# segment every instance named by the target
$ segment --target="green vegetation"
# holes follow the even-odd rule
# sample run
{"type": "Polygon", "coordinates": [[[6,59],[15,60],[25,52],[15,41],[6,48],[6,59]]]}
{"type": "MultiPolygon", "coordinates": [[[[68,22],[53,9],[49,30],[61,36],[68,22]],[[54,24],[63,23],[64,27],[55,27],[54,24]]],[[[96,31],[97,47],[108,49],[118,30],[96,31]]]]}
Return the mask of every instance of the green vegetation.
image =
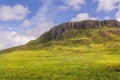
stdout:
{"type": "Polygon", "coordinates": [[[34,41],[32,41],[26,45],[9,49],[1,52],[0,57],[0,80],[120,80],[120,36],[118,33],[114,33],[116,29],[104,28],[100,28],[102,29],[80,30],[72,30],[73,32],[71,33],[68,31],[65,32],[63,38],[59,40],[60,39],[54,39],[50,41],[42,43],[38,42],[42,39],[40,38],[34,41]],[[74,35],[71,34],[74,33],[74,35]]]}

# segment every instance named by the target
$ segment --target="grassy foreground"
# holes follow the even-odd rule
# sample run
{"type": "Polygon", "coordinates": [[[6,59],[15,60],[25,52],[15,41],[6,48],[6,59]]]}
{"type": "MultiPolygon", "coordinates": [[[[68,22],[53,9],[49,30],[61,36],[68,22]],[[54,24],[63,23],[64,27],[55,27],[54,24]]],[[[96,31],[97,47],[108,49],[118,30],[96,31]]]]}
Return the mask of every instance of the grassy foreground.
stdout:
{"type": "Polygon", "coordinates": [[[119,50],[120,46],[117,46],[118,43],[114,44],[112,43],[108,45],[106,45],[107,43],[105,44],[100,44],[80,45],[53,45],[50,47],[45,48],[40,50],[30,51],[16,51],[9,53],[5,53],[0,55],[0,80],[120,80],[120,54],[119,50]]]}

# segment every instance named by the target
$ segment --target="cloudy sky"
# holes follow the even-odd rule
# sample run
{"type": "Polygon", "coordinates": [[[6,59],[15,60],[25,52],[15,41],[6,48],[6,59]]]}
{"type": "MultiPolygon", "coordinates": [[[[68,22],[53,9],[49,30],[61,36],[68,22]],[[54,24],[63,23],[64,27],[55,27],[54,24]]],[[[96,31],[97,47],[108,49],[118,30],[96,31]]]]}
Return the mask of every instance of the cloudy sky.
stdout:
{"type": "Polygon", "coordinates": [[[71,22],[84,20],[88,19],[92,19],[94,20],[96,19],[100,20],[111,19],[115,19],[119,21],[120,21],[120,0],[0,0],[0,50],[15,46],[22,45],[30,41],[35,39],[45,32],[52,28],[54,26],[60,24],[64,22],[68,22],[73,21],[71,22]]]}

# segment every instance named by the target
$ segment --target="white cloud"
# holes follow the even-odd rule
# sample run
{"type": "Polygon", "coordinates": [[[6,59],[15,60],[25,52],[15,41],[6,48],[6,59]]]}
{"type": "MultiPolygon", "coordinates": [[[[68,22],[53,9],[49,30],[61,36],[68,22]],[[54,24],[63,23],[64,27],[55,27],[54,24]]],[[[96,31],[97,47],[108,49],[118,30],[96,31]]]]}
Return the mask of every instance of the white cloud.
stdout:
{"type": "Polygon", "coordinates": [[[97,11],[103,11],[108,12],[114,10],[116,7],[117,9],[117,3],[120,2],[120,0],[94,0],[92,1],[97,1],[98,2],[98,6],[97,11]]]}
{"type": "Polygon", "coordinates": [[[105,16],[104,19],[106,20],[110,19],[110,16],[105,16]]]}
{"type": "MultiPolygon", "coordinates": [[[[51,0],[47,1],[49,0],[43,0],[43,6],[40,7],[37,12],[35,16],[30,20],[29,20],[25,18],[28,12],[29,12],[27,7],[24,7],[23,10],[21,10],[19,9],[17,12],[16,8],[17,10],[16,6],[17,6],[19,5],[14,6],[14,7],[6,6],[2,6],[2,9],[5,7],[7,9],[3,9],[5,10],[4,12],[7,12],[6,15],[2,15],[4,14],[0,15],[0,20],[4,21],[13,20],[21,20],[25,19],[21,25],[19,25],[23,28],[29,26],[31,26],[27,28],[29,29],[25,28],[28,29],[24,32],[26,33],[20,34],[18,32],[12,31],[0,31],[0,50],[8,48],[15,46],[17,46],[27,43],[27,42],[36,38],[43,34],[45,32],[51,29],[54,25],[54,23],[53,22],[48,20],[49,19],[51,19],[48,14],[52,13],[51,12],[51,4],[52,6],[51,0]],[[23,14],[25,15],[22,15],[23,14]]],[[[20,5],[18,6],[20,7],[20,5]]],[[[0,10],[2,11],[4,10],[0,10]]],[[[1,12],[0,13],[1,14],[1,12]]]]}
{"type": "Polygon", "coordinates": [[[53,10],[52,12],[51,6],[52,4],[51,0],[44,0],[43,2],[43,6],[41,6],[38,10],[36,14],[31,20],[30,23],[31,21],[31,26],[34,26],[34,28],[28,29],[26,32],[27,35],[31,35],[36,37],[36,38],[43,34],[45,32],[49,30],[54,26],[54,22],[51,20],[50,22],[49,19],[51,19],[49,16],[51,12],[54,14],[55,14],[53,10]]]}
{"type": "Polygon", "coordinates": [[[118,10],[115,15],[116,20],[120,21],[120,4],[119,2],[118,10]]]}
{"type": "Polygon", "coordinates": [[[21,45],[25,44],[31,40],[35,39],[35,37],[31,36],[23,35],[18,33],[14,31],[10,32],[11,31],[0,31],[0,38],[1,36],[0,41],[0,50],[8,48],[15,46],[21,45]],[[9,35],[8,36],[8,34],[9,34],[9,35]],[[4,35],[4,36],[3,37],[3,35],[4,35]]]}
{"type": "Polygon", "coordinates": [[[116,20],[120,21],[120,9],[119,9],[116,14],[115,16],[116,20]]]}
{"type": "Polygon", "coordinates": [[[96,20],[98,18],[90,17],[88,13],[79,13],[77,16],[71,19],[72,22],[80,21],[85,20],[91,19],[92,20],[96,20]]]}
{"type": "Polygon", "coordinates": [[[89,17],[88,13],[79,13],[74,19],[73,17],[71,21],[80,21],[88,19],[89,17]]]}
{"type": "Polygon", "coordinates": [[[90,17],[87,19],[92,20],[100,20],[96,17],[90,17]]]}
{"type": "Polygon", "coordinates": [[[35,37],[39,37],[45,32],[51,29],[54,25],[54,23],[52,22],[44,22],[40,23],[34,24],[36,27],[32,29],[28,29],[26,32],[27,35],[31,35],[35,37]]]}
{"type": "Polygon", "coordinates": [[[85,4],[85,0],[63,0],[64,4],[64,6],[62,7],[68,8],[66,7],[74,9],[75,10],[80,10],[81,9],[81,5],[84,5],[85,4]]]}
{"type": "Polygon", "coordinates": [[[23,6],[19,4],[14,6],[13,7],[4,5],[0,6],[0,20],[4,21],[15,20],[21,20],[25,19],[26,16],[29,12],[28,8],[23,6]]]}
{"type": "Polygon", "coordinates": [[[26,27],[30,26],[31,22],[30,21],[26,19],[27,20],[24,20],[23,24],[22,22],[22,27],[26,27]]]}

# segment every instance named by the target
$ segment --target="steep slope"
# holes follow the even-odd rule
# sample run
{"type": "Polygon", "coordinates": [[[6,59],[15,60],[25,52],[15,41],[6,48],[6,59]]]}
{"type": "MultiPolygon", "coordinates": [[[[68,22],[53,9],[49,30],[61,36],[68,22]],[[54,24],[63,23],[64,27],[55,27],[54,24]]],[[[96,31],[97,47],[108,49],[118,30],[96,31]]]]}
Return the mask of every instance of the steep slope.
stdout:
{"type": "MultiPolygon", "coordinates": [[[[33,41],[32,41],[29,43],[27,43],[32,45],[36,44],[40,44],[42,42],[47,42],[53,40],[61,40],[75,38],[90,37],[93,39],[91,40],[98,38],[99,38],[99,36],[103,38],[103,39],[106,38],[111,37],[112,39],[112,35],[120,36],[120,22],[119,22],[115,20],[107,20],[103,21],[93,20],[84,20],[86,21],[76,22],[72,22],[64,23],[60,25],[54,27],[49,31],[45,33],[37,39],[33,41]]],[[[96,42],[98,41],[93,40],[96,42]]]]}
{"type": "Polygon", "coordinates": [[[53,28],[48,32],[42,35],[43,38],[44,36],[44,40],[49,40],[59,38],[63,38],[64,37],[63,33],[67,30],[74,29],[78,30],[85,29],[92,29],[106,27],[110,28],[117,27],[115,28],[120,28],[120,23],[119,22],[115,20],[110,20],[100,21],[94,20],[96,21],[92,20],[86,20],[84,21],[78,22],[74,22],[64,23],[53,28]]]}
{"type": "Polygon", "coordinates": [[[61,24],[52,28],[50,31],[46,32],[41,36],[37,39],[29,42],[29,43],[25,45],[12,48],[2,51],[3,52],[9,52],[19,50],[38,50],[42,48],[48,47],[54,45],[67,45],[65,44],[70,45],[72,44],[77,45],[82,45],[99,44],[109,42],[120,42],[120,22],[119,22],[115,20],[106,20],[102,21],[94,20],[84,20],[86,21],[76,22],[70,22],[61,24]]]}

